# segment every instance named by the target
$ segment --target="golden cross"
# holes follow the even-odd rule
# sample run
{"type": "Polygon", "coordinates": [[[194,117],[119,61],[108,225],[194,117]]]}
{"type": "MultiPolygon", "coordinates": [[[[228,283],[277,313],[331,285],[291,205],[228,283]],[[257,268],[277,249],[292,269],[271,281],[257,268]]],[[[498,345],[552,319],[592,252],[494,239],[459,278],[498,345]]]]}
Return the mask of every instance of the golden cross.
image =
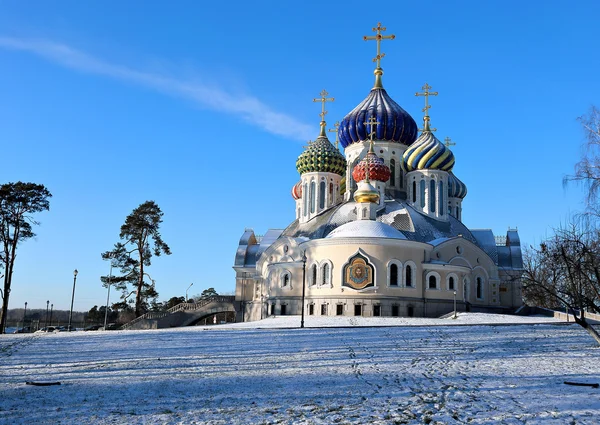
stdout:
{"type": "Polygon", "coordinates": [[[446,137],[444,141],[445,143],[443,144],[447,147],[453,146],[457,144],[453,142],[452,142],[450,137],[446,137]]]}
{"type": "Polygon", "coordinates": [[[421,110],[425,113],[424,122],[425,120],[425,125],[423,129],[419,129],[422,131],[435,131],[438,129],[431,129],[429,126],[429,118],[428,111],[431,107],[428,102],[428,96],[437,96],[439,92],[431,92],[429,91],[432,87],[425,83],[426,84],[422,87],[423,93],[417,92],[416,91],[415,96],[425,96],[425,107],[421,110]]]}
{"type": "Polygon", "coordinates": [[[325,121],[325,114],[326,116],[327,112],[325,109],[325,102],[332,102],[336,99],[332,98],[327,98],[327,97],[329,93],[325,90],[323,90],[320,94],[321,98],[317,98],[313,99],[313,102],[321,102],[322,104],[322,112],[320,113],[321,119],[321,121],[325,121]]]}
{"type": "Polygon", "coordinates": [[[308,140],[307,144],[308,143],[306,146],[303,146],[304,149],[308,148],[313,142],[314,141],[308,140]]]}
{"type": "Polygon", "coordinates": [[[373,146],[374,142],[373,138],[375,134],[376,130],[372,128],[375,124],[376,125],[380,124],[374,116],[371,116],[367,122],[364,122],[365,125],[369,125],[371,126],[370,137],[370,152],[373,152],[373,146]]]}
{"type": "Polygon", "coordinates": [[[340,125],[339,121],[334,124],[335,129],[330,129],[327,131],[336,133],[335,146],[337,150],[338,147],[339,140],[338,136],[339,128],[340,125]]]}
{"type": "Polygon", "coordinates": [[[365,41],[370,40],[376,40],[377,44],[377,56],[373,60],[373,62],[377,62],[377,68],[380,68],[380,61],[386,54],[380,52],[380,48],[381,40],[385,39],[389,39],[391,40],[395,39],[395,35],[387,35],[385,36],[381,34],[381,31],[386,31],[386,27],[382,27],[380,21],[377,27],[372,29],[373,31],[377,33],[375,36],[364,36],[363,38],[365,41]]]}

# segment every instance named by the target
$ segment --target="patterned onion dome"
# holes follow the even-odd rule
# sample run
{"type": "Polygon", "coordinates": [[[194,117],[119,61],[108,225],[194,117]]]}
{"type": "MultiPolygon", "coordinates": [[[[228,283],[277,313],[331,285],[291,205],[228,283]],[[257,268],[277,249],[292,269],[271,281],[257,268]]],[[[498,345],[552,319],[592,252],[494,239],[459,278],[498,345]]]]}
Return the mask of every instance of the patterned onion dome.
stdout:
{"type": "Polygon", "coordinates": [[[380,123],[376,126],[375,139],[380,140],[397,142],[408,146],[414,142],[418,133],[418,127],[413,118],[388,95],[385,89],[374,87],[367,97],[342,120],[338,132],[340,144],[345,148],[350,144],[369,139],[370,126],[363,124],[373,117],[380,123]]]}
{"type": "Polygon", "coordinates": [[[467,194],[467,186],[452,173],[449,173],[448,178],[448,197],[460,198],[463,199],[467,194]]]}
{"type": "Polygon", "coordinates": [[[433,170],[451,171],[454,165],[455,161],[453,153],[429,131],[424,131],[414,143],[404,153],[402,162],[402,166],[406,172],[428,169],[433,170]]]}
{"type": "Polygon", "coordinates": [[[385,165],[383,159],[379,158],[375,153],[370,151],[354,168],[352,174],[354,181],[359,182],[366,179],[366,168],[368,163],[369,171],[369,179],[375,181],[386,182],[389,180],[391,173],[389,167],[385,165]]]}
{"type": "Polygon", "coordinates": [[[335,148],[327,138],[321,135],[305,149],[305,151],[297,158],[296,167],[299,173],[302,174],[309,172],[328,172],[337,174],[341,176],[344,172],[346,167],[346,161],[344,157],[337,148],[335,148]]]}
{"type": "Polygon", "coordinates": [[[300,199],[302,196],[302,192],[301,181],[300,181],[294,185],[291,191],[292,195],[292,197],[296,200],[300,199]]]}
{"type": "Polygon", "coordinates": [[[340,186],[339,191],[340,195],[344,195],[344,194],[346,191],[346,175],[345,170],[340,181],[340,186]]]}

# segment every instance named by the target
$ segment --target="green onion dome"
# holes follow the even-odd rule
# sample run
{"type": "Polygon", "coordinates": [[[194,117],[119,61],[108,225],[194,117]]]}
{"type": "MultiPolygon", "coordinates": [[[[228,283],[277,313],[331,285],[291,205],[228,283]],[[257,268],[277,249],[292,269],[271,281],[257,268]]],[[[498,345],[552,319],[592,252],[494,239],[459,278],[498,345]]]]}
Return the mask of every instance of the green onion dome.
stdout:
{"type": "Polygon", "coordinates": [[[334,173],[342,176],[346,168],[346,161],[344,157],[336,147],[331,144],[327,137],[322,134],[313,142],[312,142],[298,158],[296,162],[296,168],[301,175],[310,172],[325,172],[334,173]]]}
{"type": "Polygon", "coordinates": [[[448,197],[451,197],[463,199],[467,196],[467,188],[465,184],[460,180],[451,172],[448,175],[448,197]]]}
{"type": "Polygon", "coordinates": [[[451,171],[455,162],[454,156],[450,149],[437,139],[432,132],[426,129],[417,139],[405,152],[402,159],[402,166],[406,172],[417,170],[423,170],[427,169],[434,170],[451,171]]]}

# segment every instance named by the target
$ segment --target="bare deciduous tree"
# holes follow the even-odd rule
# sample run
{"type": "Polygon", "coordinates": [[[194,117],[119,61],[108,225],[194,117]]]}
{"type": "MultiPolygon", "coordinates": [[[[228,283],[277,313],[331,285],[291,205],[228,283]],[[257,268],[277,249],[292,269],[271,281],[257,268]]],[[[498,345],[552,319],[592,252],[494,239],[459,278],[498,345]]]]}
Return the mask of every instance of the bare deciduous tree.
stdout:
{"type": "Polygon", "coordinates": [[[586,311],[590,311],[600,314],[600,234],[599,230],[584,231],[574,223],[565,228],[557,230],[552,238],[540,244],[539,248],[532,248],[525,257],[524,274],[522,278],[524,298],[536,304],[547,307],[566,306],[573,315],[576,322],[590,333],[600,345],[600,334],[588,321],[586,317],[586,311]]]}

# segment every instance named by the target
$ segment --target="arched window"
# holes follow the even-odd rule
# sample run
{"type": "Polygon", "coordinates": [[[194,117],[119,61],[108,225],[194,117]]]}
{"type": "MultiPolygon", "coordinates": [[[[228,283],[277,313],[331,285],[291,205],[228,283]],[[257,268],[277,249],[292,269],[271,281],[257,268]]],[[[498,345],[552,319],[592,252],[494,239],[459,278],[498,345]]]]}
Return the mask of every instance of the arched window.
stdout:
{"type": "Polygon", "coordinates": [[[396,264],[391,264],[390,267],[390,280],[389,285],[392,286],[398,286],[398,265],[396,264]]]}
{"type": "Polygon", "coordinates": [[[285,273],[283,277],[283,281],[282,285],[283,287],[287,287],[289,285],[290,279],[290,275],[287,273],[285,273]]]}
{"type": "Polygon", "coordinates": [[[435,206],[436,202],[436,196],[435,191],[436,193],[436,185],[434,180],[431,180],[430,183],[430,201],[429,199],[430,204],[429,208],[430,212],[435,212],[436,210],[435,206]]]}
{"type": "Polygon", "coordinates": [[[416,203],[416,193],[417,195],[416,181],[413,181],[412,184],[412,202],[415,203],[416,203]]]}
{"type": "Polygon", "coordinates": [[[448,279],[448,290],[455,290],[455,280],[453,276],[450,276],[448,279]]]}
{"type": "Polygon", "coordinates": [[[311,281],[311,285],[316,285],[317,283],[317,266],[318,265],[314,264],[311,269],[312,269],[311,281]]]}
{"type": "Polygon", "coordinates": [[[334,198],[333,195],[333,183],[330,183],[329,186],[329,201],[328,203],[330,207],[333,203],[334,198]]]}
{"type": "Polygon", "coordinates": [[[461,211],[459,206],[457,206],[456,209],[456,218],[459,220],[461,220],[461,211]]]}
{"type": "Polygon", "coordinates": [[[405,270],[405,286],[408,287],[412,287],[413,285],[412,268],[410,265],[406,265],[405,270]]]}
{"type": "Polygon", "coordinates": [[[367,209],[363,209],[362,214],[362,218],[366,218],[367,216],[367,209]]]}
{"type": "Polygon", "coordinates": [[[404,174],[401,167],[400,166],[399,177],[399,187],[402,188],[403,188],[404,178],[404,174]]]}
{"type": "Polygon", "coordinates": [[[320,209],[324,209],[325,207],[325,201],[326,183],[323,181],[321,181],[320,184],[319,203],[319,207],[320,209]]]}
{"type": "Polygon", "coordinates": [[[325,263],[322,267],[322,271],[321,269],[322,275],[322,285],[329,285],[330,281],[330,267],[328,263],[325,263]]]}
{"type": "Polygon", "coordinates": [[[315,195],[316,185],[314,180],[310,182],[310,212],[313,213],[315,212],[315,199],[316,193],[315,195]]]}
{"type": "Polygon", "coordinates": [[[391,173],[390,180],[390,185],[391,187],[395,187],[396,175],[396,166],[395,161],[396,160],[392,159],[390,161],[390,169],[391,173]]]}
{"type": "Polygon", "coordinates": [[[437,281],[436,276],[432,275],[430,275],[428,281],[428,288],[431,289],[437,289],[437,281]]]}
{"type": "Polygon", "coordinates": [[[304,182],[302,195],[303,199],[303,215],[306,216],[308,212],[308,195],[307,184],[305,183],[304,182]]]}
{"type": "Polygon", "coordinates": [[[425,206],[425,190],[426,184],[424,180],[421,180],[420,183],[420,201],[421,208],[424,208],[425,206]]]}
{"type": "Polygon", "coordinates": [[[451,195],[453,190],[453,186],[452,181],[449,177],[448,182],[448,193],[450,197],[451,195]]]}
{"type": "Polygon", "coordinates": [[[444,196],[443,185],[443,181],[440,181],[439,184],[439,189],[438,193],[439,199],[439,212],[440,216],[444,215],[444,196]]]}
{"type": "Polygon", "coordinates": [[[482,279],[481,277],[477,277],[476,280],[476,297],[479,299],[483,299],[483,288],[482,279]]]}

